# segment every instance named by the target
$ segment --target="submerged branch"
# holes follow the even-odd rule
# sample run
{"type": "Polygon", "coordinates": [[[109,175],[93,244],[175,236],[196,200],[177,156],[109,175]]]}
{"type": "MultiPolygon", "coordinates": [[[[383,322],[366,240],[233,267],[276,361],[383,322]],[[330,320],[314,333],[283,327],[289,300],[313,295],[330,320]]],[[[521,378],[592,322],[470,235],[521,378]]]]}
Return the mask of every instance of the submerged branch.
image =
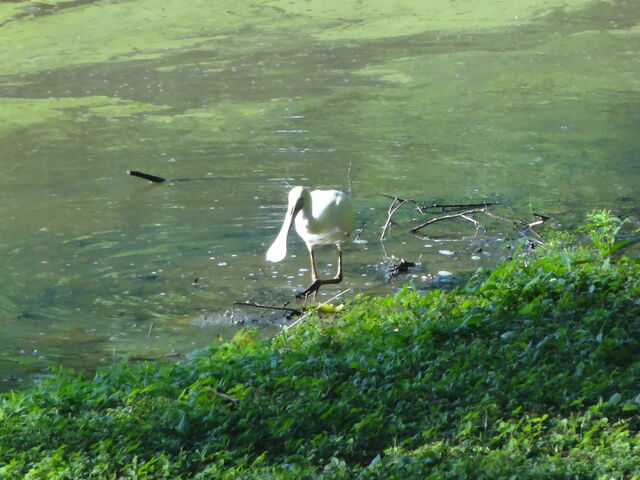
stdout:
{"type": "Polygon", "coordinates": [[[419,232],[423,229],[438,222],[459,218],[466,221],[473,223],[477,231],[485,225],[473,215],[482,214],[497,220],[511,224],[523,231],[529,232],[536,237],[536,243],[542,243],[542,236],[532,228],[546,222],[550,217],[536,213],[533,213],[535,220],[531,222],[526,222],[503,217],[494,213],[489,210],[490,207],[499,204],[499,202],[484,202],[461,204],[433,204],[428,206],[422,205],[417,201],[410,199],[404,199],[398,196],[393,196],[385,194],[380,194],[393,200],[388,209],[387,219],[383,227],[380,239],[382,241],[393,222],[393,217],[400,207],[407,203],[413,204],[420,213],[436,215],[432,210],[437,210],[441,213],[448,212],[458,212],[436,216],[410,229],[408,232],[423,239],[430,239],[431,237],[419,232]]]}
{"type": "Polygon", "coordinates": [[[472,222],[478,227],[480,225],[478,221],[467,216],[474,213],[483,213],[487,210],[483,209],[475,209],[473,210],[469,210],[459,213],[455,214],[445,215],[431,219],[424,223],[409,230],[409,233],[416,234],[418,231],[427,226],[437,222],[454,218],[459,217],[472,222]]]}
{"type": "Polygon", "coordinates": [[[422,213],[428,213],[428,211],[436,209],[442,212],[448,211],[492,206],[500,204],[500,202],[484,202],[461,204],[440,204],[436,203],[429,205],[420,204],[416,200],[410,199],[403,199],[399,197],[381,193],[382,196],[399,201],[412,203],[416,208],[416,209],[422,213]]]}

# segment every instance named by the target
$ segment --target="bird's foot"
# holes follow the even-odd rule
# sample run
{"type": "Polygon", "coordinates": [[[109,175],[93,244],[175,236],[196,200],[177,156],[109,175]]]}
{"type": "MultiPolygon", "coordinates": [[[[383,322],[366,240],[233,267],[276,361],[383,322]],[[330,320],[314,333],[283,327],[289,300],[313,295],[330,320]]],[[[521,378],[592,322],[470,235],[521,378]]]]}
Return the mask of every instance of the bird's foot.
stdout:
{"type": "Polygon", "coordinates": [[[297,294],[296,293],[296,298],[302,298],[307,299],[310,294],[316,294],[322,285],[331,284],[336,284],[342,282],[342,277],[335,277],[337,278],[323,280],[317,279],[305,290],[297,294]]]}
{"type": "Polygon", "coordinates": [[[296,298],[300,299],[304,298],[306,300],[310,294],[317,294],[318,291],[322,284],[320,279],[313,281],[311,285],[305,290],[296,294],[296,298]]]}

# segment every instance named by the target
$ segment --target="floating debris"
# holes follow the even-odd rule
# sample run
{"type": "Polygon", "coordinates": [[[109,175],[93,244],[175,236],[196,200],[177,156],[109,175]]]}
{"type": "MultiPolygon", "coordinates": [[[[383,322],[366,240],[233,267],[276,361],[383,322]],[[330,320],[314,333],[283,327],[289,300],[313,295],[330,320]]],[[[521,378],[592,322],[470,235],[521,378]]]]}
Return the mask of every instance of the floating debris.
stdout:
{"type": "Polygon", "coordinates": [[[411,269],[418,265],[414,262],[408,261],[402,258],[398,258],[394,256],[392,256],[385,261],[381,266],[385,277],[388,282],[393,278],[394,278],[401,274],[409,273],[411,269]]]}

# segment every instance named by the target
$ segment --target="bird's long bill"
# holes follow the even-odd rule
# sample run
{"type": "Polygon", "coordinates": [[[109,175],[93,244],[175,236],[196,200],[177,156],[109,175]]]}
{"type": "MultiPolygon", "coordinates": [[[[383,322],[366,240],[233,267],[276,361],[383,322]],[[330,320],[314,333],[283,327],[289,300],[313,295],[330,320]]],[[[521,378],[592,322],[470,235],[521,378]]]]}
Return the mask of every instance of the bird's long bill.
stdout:
{"type": "Polygon", "coordinates": [[[275,240],[268,250],[266,255],[266,259],[271,262],[279,262],[285,258],[287,251],[287,239],[288,233],[292,225],[293,220],[299,209],[296,201],[289,203],[288,208],[282,227],[275,240]]]}

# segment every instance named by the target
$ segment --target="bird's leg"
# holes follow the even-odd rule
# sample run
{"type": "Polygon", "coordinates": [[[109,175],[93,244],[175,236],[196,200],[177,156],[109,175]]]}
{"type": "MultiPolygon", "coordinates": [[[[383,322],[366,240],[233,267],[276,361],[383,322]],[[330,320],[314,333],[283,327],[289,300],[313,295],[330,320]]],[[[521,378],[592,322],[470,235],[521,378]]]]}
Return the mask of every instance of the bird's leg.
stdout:
{"type": "Polygon", "coordinates": [[[311,269],[311,276],[312,282],[310,286],[305,290],[295,295],[298,298],[307,298],[309,294],[313,293],[315,298],[320,287],[322,285],[321,280],[319,280],[315,264],[315,259],[314,254],[313,247],[312,244],[309,248],[310,261],[311,269]]]}
{"type": "Polygon", "coordinates": [[[340,246],[339,245],[337,246],[338,252],[338,270],[336,275],[333,280],[337,280],[339,281],[335,283],[339,283],[343,278],[343,259],[342,250],[340,246]]]}
{"type": "MultiPolygon", "coordinates": [[[[320,281],[318,277],[317,270],[316,270],[314,254],[313,250],[313,246],[312,245],[309,249],[310,253],[311,269],[312,285],[315,284],[320,281]]],[[[318,287],[313,290],[313,295],[314,301],[317,297],[317,295],[320,285],[322,284],[318,284],[318,287]]],[[[308,295],[308,293],[305,297],[305,299],[308,295]]]]}
{"type": "Polygon", "coordinates": [[[311,270],[311,274],[312,282],[316,282],[318,279],[317,271],[316,268],[313,247],[312,245],[309,249],[310,256],[311,270]]]}
{"type": "Polygon", "coordinates": [[[297,298],[308,298],[309,294],[313,293],[315,298],[321,286],[328,284],[336,284],[341,282],[343,278],[342,254],[342,250],[338,246],[338,271],[335,277],[331,279],[322,280],[318,278],[315,268],[313,252],[314,251],[310,250],[312,269],[312,284],[305,290],[296,295],[297,298]]]}

